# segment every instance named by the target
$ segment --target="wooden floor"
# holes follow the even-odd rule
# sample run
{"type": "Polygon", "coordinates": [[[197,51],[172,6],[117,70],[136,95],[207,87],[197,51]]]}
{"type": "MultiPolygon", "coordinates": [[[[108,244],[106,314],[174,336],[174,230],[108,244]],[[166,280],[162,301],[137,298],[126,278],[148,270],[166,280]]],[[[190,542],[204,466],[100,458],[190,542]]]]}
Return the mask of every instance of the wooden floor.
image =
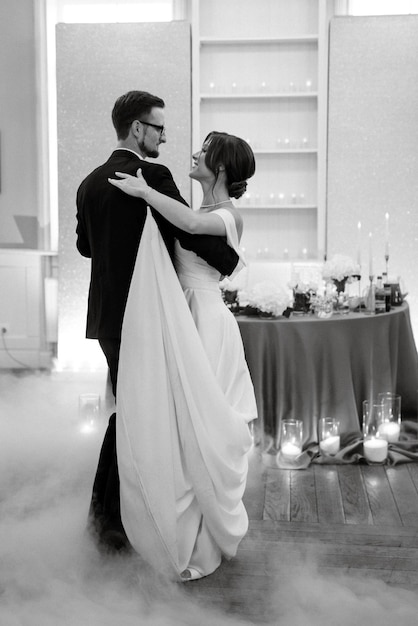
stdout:
{"type": "Polygon", "coordinates": [[[249,532],[241,544],[236,558],[223,564],[212,576],[188,584],[187,592],[201,601],[216,605],[227,614],[236,616],[252,624],[277,623],[272,616],[274,609],[268,599],[295,566],[328,578],[351,576],[358,579],[383,581],[392,587],[415,590],[418,584],[418,464],[410,463],[393,467],[373,466],[356,464],[331,466],[313,465],[304,470],[290,470],[272,469],[264,466],[256,449],[252,454],[245,501],[250,520],[249,532]]]}

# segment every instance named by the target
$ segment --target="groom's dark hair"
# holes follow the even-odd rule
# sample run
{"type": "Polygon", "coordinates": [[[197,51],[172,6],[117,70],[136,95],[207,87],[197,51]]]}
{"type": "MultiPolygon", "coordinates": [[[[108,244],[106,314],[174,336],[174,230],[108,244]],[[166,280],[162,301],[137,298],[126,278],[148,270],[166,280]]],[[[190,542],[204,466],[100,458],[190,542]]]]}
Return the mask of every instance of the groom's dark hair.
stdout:
{"type": "Polygon", "coordinates": [[[137,119],[139,120],[144,116],[149,114],[153,107],[165,108],[165,102],[160,98],[144,91],[129,91],[117,99],[112,110],[112,122],[117,134],[117,137],[120,141],[126,139],[129,133],[129,129],[132,122],[137,119]]]}

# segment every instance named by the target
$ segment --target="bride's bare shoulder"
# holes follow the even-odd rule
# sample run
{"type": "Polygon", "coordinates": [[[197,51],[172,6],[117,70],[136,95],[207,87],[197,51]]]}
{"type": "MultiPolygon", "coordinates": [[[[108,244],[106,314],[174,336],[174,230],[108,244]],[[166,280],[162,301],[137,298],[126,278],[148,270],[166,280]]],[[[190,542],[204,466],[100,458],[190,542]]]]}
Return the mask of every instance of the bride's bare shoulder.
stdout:
{"type": "Polygon", "coordinates": [[[239,210],[234,207],[233,206],[230,210],[234,218],[239,238],[241,238],[243,230],[243,219],[239,210]]]}

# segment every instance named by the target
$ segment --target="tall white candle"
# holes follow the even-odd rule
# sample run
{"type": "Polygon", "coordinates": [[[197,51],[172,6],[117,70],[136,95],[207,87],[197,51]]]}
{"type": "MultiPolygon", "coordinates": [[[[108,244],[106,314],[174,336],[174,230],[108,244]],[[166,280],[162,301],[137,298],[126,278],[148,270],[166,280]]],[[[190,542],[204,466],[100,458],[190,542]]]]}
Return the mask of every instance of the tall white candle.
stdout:
{"type": "Polygon", "coordinates": [[[361,273],[361,222],[359,221],[357,225],[358,232],[358,236],[357,255],[357,263],[359,267],[359,273],[361,273]]]}
{"type": "Polygon", "coordinates": [[[385,216],[385,256],[389,256],[389,213],[386,213],[385,216]]]}
{"type": "Polygon", "coordinates": [[[369,276],[373,276],[373,257],[372,238],[372,234],[373,233],[369,232],[369,276]]]}

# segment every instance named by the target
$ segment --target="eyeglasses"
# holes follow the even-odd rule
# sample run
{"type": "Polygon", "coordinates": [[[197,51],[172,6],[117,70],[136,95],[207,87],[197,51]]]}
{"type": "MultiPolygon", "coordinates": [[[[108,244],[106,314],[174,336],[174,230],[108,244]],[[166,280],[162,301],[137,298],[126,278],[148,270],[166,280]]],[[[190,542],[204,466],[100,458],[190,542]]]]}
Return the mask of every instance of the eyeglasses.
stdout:
{"type": "Polygon", "coordinates": [[[165,127],[162,125],[158,125],[140,120],[137,120],[141,123],[152,127],[158,130],[160,134],[160,138],[164,133],[165,135],[165,127]]]}

